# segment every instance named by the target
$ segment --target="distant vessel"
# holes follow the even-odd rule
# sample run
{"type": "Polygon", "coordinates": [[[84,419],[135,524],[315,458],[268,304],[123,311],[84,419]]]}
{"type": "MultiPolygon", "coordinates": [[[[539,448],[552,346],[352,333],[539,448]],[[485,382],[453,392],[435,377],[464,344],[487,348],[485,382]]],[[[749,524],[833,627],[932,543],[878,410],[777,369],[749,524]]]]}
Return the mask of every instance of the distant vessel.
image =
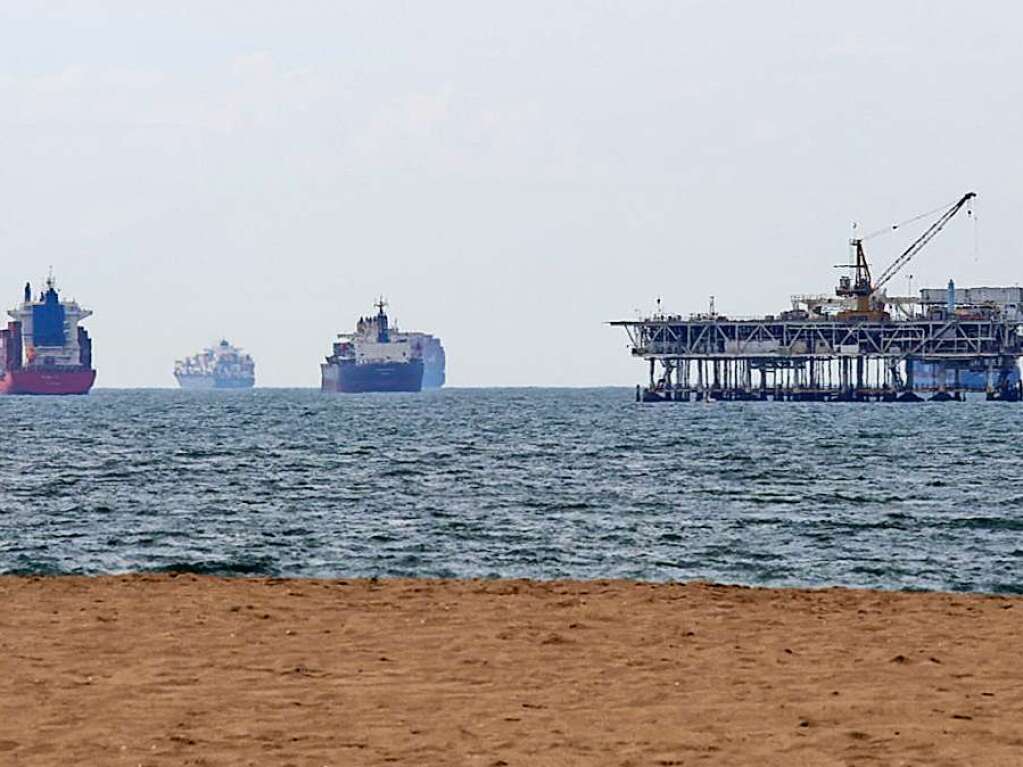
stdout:
{"type": "Polygon", "coordinates": [[[240,349],[231,345],[227,340],[222,340],[215,347],[205,349],[202,353],[175,362],[174,375],[181,387],[189,389],[237,389],[253,387],[255,379],[254,372],[254,360],[240,349]]]}
{"type": "Polygon", "coordinates": [[[914,387],[919,390],[928,391],[939,391],[949,389],[973,392],[984,392],[996,388],[1018,388],[1021,380],[1020,369],[1016,366],[1004,370],[1000,368],[993,370],[990,379],[987,370],[958,369],[938,363],[909,362],[913,375],[914,387]]]}
{"type": "Polygon", "coordinates": [[[52,275],[46,281],[46,290],[34,302],[30,284],[25,284],[23,304],[8,312],[12,320],[0,333],[0,394],[86,394],[95,382],[96,372],[92,367],[92,347],[88,332],[77,324],[93,313],[74,302],[61,302],[52,275]]]}
{"type": "Polygon", "coordinates": [[[418,342],[422,351],[424,370],[422,385],[422,389],[437,389],[443,387],[446,379],[445,370],[446,359],[444,349],[439,338],[429,334],[411,332],[407,334],[413,343],[418,342]]]}
{"type": "MultiPolygon", "coordinates": [[[[937,321],[988,319],[995,315],[1023,325],[1023,287],[989,287],[957,288],[953,279],[949,281],[946,288],[924,288],[920,290],[920,304],[926,316],[937,321]]],[[[940,392],[948,390],[970,392],[986,392],[996,389],[1019,390],[1021,378],[1019,366],[992,366],[990,372],[984,364],[974,361],[973,365],[952,364],[914,360],[907,362],[907,371],[912,374],[915,389],[940,392]]]]}
{"type": "Polygon", "coordinates": [[[382,299],[376,304],[378,311],[376,316],[357,320],[355,333],[341,334],[333,345],[332,352],[321,365],[321,387],[323,391],[349,393],[382,392],[418,392],[422,389],[425,369],[423,350],[425,334],[403,333],[391,328],[384,309],[386,305],[382,299]]]}

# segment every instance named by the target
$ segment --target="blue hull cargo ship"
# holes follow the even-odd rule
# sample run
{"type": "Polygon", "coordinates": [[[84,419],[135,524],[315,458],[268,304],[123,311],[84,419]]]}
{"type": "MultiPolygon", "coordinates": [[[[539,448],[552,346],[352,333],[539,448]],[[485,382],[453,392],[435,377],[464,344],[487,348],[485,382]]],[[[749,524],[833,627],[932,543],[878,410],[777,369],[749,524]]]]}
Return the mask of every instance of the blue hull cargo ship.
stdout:
{"type": "Polygon", "coordinates": [[[384,310],[386,305],[382,299],[377,305],[377,316],[359,319],[354,334],[341,334],[333,345],[332,352],[321,365],[321,390],[328,392],[355,393],[382,392],[420,392],[423,386],[424,367],[422,334],[403,334],[391,328],[384,310]]]}

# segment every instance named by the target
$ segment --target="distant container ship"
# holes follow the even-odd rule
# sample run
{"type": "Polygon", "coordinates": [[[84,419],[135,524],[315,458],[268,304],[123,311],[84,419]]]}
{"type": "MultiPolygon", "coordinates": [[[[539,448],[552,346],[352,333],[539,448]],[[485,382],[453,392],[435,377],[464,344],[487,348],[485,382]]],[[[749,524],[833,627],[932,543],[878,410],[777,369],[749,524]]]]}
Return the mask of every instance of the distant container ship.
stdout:
{"type": "Polygon", "coordinates": [[[254,387],[254,360],[240,349],[231,345],[227,340],[221,340],[219,344],[193,356],[175,362],[174,375],[181,387],[188,389],[241,389],[254,387]]]}
{"type": "Polygon", "coordinates": [[[418,342],[422,352],[424,371],[422,385],[422,389],[439,389],[446,383],[445,368],[446,362],[444,349],[439,338],[429,334],[421,333],[406,333],[414,343],[418,342]]]}
{"type": "MultiPolygon", "coordinates": [[[[920,303],[927,317],[939,321],[985,319],[995,314],[1023,325],[1023,287],[989,287],[957,288],[954,281],[950,280],[946,288],[924,288],[920,290],[920,303]]],[[[992,389],[1018,389],[1022,380],[1018,364],[1008,368],[1001,366],[993,367],[990,372],[981,364],[975,363],[973,367],[936,362],[911,361],[907,363],[907,369],[911,370],[915,389],[937,391],[948,389],[976,392],[986,392],[992,389]]]]}
{"type": "Polygon", "coordinates": [[[92,367],[92,347],[88,332],[77,323],[93,314],[74,302],[61,302],[52,275],[46,280],[46,290],[34,301],[30,284],[25,285],[23,304],[7,312],[12,319],[0,333],[0,394],[59,395],[88,393],[95,381],[96,372],[92,367]]]}
{"type": "Polygon", "coordinates": [[[354,334],[341,334],[333,345],[332,352],[321,366],[321,387],[323,391],[349,393],[382,392],[419,392],[423,388],[438,388],[444,384],[445,355],[440,340],[429,334],[399,331],[397,327],[392,327],[384,310],[386,305],[382,299],[377,304],[377,315],[358,319],[354,334]]]}
{"type": "Polygon", "coordinates": [[[926,391],[949,389],[973,392],[985,392],[994,388],[1008,387],[1014,389],[1020,386],[1021,376],[1018,365],[1006,370],[996,369],[990,377],[987,370],[954,369],[940,363],[909,362],[908,364],[912,369],[915,389],[926,391]]]}

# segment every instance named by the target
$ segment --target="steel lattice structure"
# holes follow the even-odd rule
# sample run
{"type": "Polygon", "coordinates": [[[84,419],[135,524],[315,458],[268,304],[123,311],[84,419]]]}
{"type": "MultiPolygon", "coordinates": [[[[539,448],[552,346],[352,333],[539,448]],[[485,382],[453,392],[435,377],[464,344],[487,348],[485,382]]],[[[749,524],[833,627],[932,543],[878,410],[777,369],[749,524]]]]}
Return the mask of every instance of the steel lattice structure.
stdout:
{"type": "Polygon", "coordinates": [[[611,322],[628,333],[633,355],[650,362],[651,380],[645,399],[689,399],[691,395],[730,399],[890,399],[913,395],[913,363],[932,363],[950,380],[931,389],[959,398],[958,371],[987,371],[988,393],[991,399],[1018,399],[1018,387],[1008,388],[1009,376],[1023,350],[1018,323],[996,315],[970,319],[960,317],[871,322],[838,320],[834,318],[733,320],[716,316],[698,315],[687,319],[671,316],[611,322]],[[663,373],[659,380],[656,373],[658,363],[663,373]]]}

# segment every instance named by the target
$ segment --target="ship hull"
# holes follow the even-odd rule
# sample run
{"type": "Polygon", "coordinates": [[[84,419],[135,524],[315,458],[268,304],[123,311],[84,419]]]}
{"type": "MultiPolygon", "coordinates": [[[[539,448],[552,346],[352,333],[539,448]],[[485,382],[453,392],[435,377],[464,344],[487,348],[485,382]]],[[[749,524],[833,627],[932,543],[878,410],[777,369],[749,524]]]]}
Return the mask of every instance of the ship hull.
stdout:
{"type": "Polygon", "coordinates": [[[409,334],[412,338],[420,340],[424,370],[422,389],[437,389],[443,387],[445,383],[445,352],[440,339],[428,334],[409,334]]]}
{"type": "Polygon", "coordinates": [[[72,370],[21,369],[19,370],[8,370],[0,379],[0,394],[9,395],[83,395],[89,392],[95,381],[96,371],[90,369],[72,370]]]}
{"type": "MultiPolygon", "coordinates": [[[[989,384],[987,371],[959,370],[958,385],[956,381],[956,372],[953,368],[946,370],[942,364],[913,361],[912,365],[914,388],[923,390],[956,389],[975,392],[987,392],[989,384]]],[[[1012,367],[1007,370],[993,369],[990,384],[996,387],[1001,386],[1011,388],[1018,388],[1021,378],[1019,367],[1012,367]]]]}
{"type": "Polygon", "coordinates": [[[386,362],[357,364],[353,362],[326,364],[322,365],[321,387],[323,391],[344,393],[403,392],[419,392],[422,388],[424,367],[421,360],[416,359],[406,362],[386,362]]]}
{"type": "Polygon", "coordinates": [[[445,382],[445,376],[443,372],[431,371],[424,378],[422,388],[425,389],[439,389],[443,387],[445,382]]]}
{"type": "Polygon", "coordinates": [[[254,387],[254,378],[218,379],[212,376],[192,376],[174,375],[182,389],[201,390],[248,389],[254,387]]]}
{"type": "Polygon", "coordinates": [[[445,362],[442,350],[439,355],[435,355],[429,359],[424,359],[424,372],[422,386],[423,389],[438,389],[443,387],[445,383],[445,362]]]}

